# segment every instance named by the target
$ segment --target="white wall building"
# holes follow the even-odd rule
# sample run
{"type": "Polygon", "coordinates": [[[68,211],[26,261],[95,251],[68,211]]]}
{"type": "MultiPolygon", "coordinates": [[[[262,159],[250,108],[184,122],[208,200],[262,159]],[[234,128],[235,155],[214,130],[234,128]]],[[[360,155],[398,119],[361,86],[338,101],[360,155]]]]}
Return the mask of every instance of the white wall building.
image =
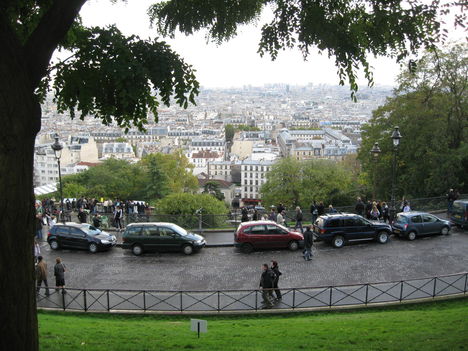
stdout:
{"type": "Polygon", "coordinates": [[[266,182],[266,173],[270,171],[271,167],[274,163],[274,161],[266,160],[256,160],[248,159],[241,162],[241,199],[244,204],[252,204],[257,203],[261,200],[260,189],[262,185],[266,182]]]}

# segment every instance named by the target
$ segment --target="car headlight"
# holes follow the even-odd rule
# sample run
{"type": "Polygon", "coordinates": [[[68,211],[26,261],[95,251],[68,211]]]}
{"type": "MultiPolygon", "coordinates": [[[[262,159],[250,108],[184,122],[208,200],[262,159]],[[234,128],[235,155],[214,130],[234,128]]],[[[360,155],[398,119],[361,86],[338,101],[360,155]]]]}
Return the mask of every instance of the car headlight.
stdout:
{"type": "Polygon", "coordinates": [[[203,243],[203,239],[201,239],[195,242],[198,244],[202,244],[203,243]]]}
{"type": "Polygon", "coordinates": [[[101,240],[101,243],[104,244],[110,244],[110,241],[106,240],[101,240]]]}

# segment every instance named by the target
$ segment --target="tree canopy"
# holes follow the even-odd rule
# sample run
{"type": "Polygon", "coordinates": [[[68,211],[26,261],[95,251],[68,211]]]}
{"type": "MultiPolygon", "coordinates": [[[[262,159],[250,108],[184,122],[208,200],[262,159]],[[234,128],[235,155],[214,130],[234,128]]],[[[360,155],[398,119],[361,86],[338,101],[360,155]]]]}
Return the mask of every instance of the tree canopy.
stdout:
{"type": "Polygon", "coordinates": [[[321,160],[299,161],[293,158],[283,158],[273,165],[271,170],[267,175],[267,180],[261,188],[262,197],[262,201],[265,206],[276,205],[280,202],[287,206],[300,206],[307,209],[313,201],[323,201],[324,203],[336,205],[348,205],[353,202],[355,196],[360,194],[361,190],[358,180],[351,170],[349,170],[340,163],[328,160],[321,160]]]}
{"type": "Polygon", "coordinates": [[[402,137],[398,152],[397,177],[398,195],[415,197],[438,196],[446,193],[449,188],[457,188],[461,191],[468,191],[467,173],[468,167],[468,44],[453,46],[445,51],[436,50],[430,51],[420,60],[414,72],[402,72],[399,78],[399,85],[390,99],[373,113],[373,117],[363,129],[361,146],[359,157],[363,164],[363,168],[370,177],[375,175],[378,194],[388,198],[391,190],[392,160],[392,142],[390,136],[394,126],[399,126],[402,137]],[[373,162],[369,152],[375,142],[379,142],[382,151],[378,162],[373,162]]]}

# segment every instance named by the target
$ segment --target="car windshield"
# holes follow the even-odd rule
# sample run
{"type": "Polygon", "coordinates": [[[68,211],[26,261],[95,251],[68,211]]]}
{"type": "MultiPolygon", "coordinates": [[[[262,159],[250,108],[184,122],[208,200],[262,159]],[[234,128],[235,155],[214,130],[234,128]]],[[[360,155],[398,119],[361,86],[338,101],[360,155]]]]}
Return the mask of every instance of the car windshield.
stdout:
{"type": "Polygon", "coordinates": [[[169,227],[179,234],[183,236],[187,236],[189,233],[183,228],[175,224],[174,224],[169,227]]]}
{"type": "Polygon", "coordinates": [[[97,235],[101,233],[103,232],[99,229],[94,227],[95,226],[88,225],[84,225],[80,228],[84,231],[89,235],[97,235]]]}
{"type": "Polygon", "coordinates": [[[396,222],[399,223],[407,224],[408,222],[408,218],[406,216],[399,214],[397,216],[396,222]]]}

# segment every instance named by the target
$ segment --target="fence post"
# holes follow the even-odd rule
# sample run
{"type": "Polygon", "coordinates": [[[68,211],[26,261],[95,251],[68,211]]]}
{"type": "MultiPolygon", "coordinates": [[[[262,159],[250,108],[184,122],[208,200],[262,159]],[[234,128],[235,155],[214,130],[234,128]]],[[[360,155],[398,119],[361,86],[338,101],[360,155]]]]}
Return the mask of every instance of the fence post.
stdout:
{"type": "Polygon", "coordinates": [[[255,290],[255,311],[259,310],[258,309],[258,290],[255,290]]]}
{"type": "Polygon", "coordinates": [[[110,299],[109,294],[109,290],[108,288],[106,292],[107,298],[107,311],[110,311],[110,299]]]}
{"type": "Polygon", "coordinates": [[[296,288],[293,288],[293,297],[292,308],[295,309],[295,296],[296,288]]]}
{"type": "Polygon", "coordinates": [[[432,278],[434,279],[433,294],[433,298],[435,298],[436,294],[436,287],[437,277],[432,278]]]}
{"type": "Polygon", "coordinates": [[[217,294],[217,311],[220,312],[220,292],[218,289],[217,294]]]}
{"type": "Polygon", "coordinates": [[[464,291],[465,296],[467,291],[468,273],[465,273],[465,280],[464,291]]]}
{"type": "Polygon", "coordinates": [[[85,289],[83,290],[84,306],[84,311],[87,312],[87,290],[85,289]]]}
{"type": "Polygon", "coordinates": [[[332,291],[333,287],[331,285],[330,288],[330,293],[329,298],[330,296],[329,304],[330,309],[332,306],[332,291]]]}
{"type": "Polygon", "coordinates": [[[202,218],[202,214],[200,210],[199,217],[199,232],[202,233],[203,231],[202,218]]]}
{"type": "Polygon", "coordinates": [[[64,312],[66,310],[65,301],[65,289],[63,288],[61,289],[62,297],[62,304],[64,312]]]}
{"type": "Polygon", "coordinates": [[[366,289],[365,302],[366,307],[368,303],[368,294],[369,284],[366,284],[366,289]]]}
{"type": "Polygon", "coordinates": [[[182,291],[179,292],[180,296],[180,311],[183,312],[183,298],[182,291]]]}
{"type": "Polygon", "coordinates": [[[146,313],[146,292],[147,291],[143,290],[143,304],[144,310],[146,313]]]}
{"type": "Polygon", "coordinates": [[[400,294],[399,301],[402,302],[403,291],[403,287],[404,281],[400,281],[400,294]]]}

